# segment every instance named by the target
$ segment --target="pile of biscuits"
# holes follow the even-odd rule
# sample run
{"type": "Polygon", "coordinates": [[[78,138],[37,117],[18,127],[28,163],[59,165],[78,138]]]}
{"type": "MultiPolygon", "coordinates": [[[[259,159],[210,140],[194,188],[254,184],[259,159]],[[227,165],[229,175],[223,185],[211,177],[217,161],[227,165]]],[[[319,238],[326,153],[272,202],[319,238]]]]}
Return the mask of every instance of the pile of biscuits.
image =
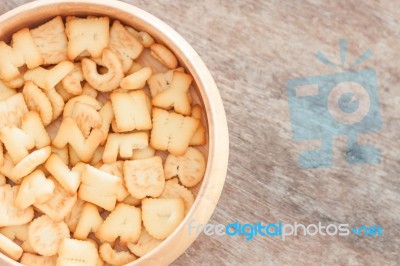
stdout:
{"type": "Polygon", "coordinates": [[[194,202],[194,196],[191,190],[200,183],[205,173],[206,159],[202,151],[207,139],[205,123],[200,106],[194,103],[192,89],[193,77],[180,67],[174,54],[165,46],[156,42],[147,32],[139,31],[106,17],[74,17],[56,17],[34,29],[25,28],[13,34],[10,44],[0,41],[0,252],[27,266],[46,265],[80,265],[84,266],[121,265],[131,262],[151,251],[172,233],[182,221],[194,202]]]}

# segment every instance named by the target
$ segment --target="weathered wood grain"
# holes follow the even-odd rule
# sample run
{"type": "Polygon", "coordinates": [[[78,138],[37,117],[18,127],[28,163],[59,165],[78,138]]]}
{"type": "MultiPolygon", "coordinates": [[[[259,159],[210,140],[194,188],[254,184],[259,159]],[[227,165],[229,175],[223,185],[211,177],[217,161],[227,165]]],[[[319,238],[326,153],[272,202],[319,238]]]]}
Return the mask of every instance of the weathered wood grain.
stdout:
{"type": "MultiPolygon", "coordinates": [[[[354,226],[380,224],[384,229],[384,237],[303,237],[294,237],[284,240],[268,237],[257,237],[250,242],[238,237],[207,237],[202,235],[173,265],[398,265],[400,261],[400,180],[399,176],[400,164],[399,154],[400,146],[400,66],[398,56],[400,49],[400,1],[361,1],[327,0],[281,1],[276,0],[216,1],[161,0],[151,1],[127,1],[155,15],[176,29],[197,51],[208,66],[216,81],[225,104],[230,130],[230,162],[226,184],[219,204],[210,222],[214,223],[245,222],[257,222],[318,223],[347,223],[354,226]],[[341,37],[349,40],[348,61],[354,61],[365,49],[371,49],[375,55],[360,68],[375,68],[378,77],[380,104],[383,120],[383,128],[379,133],[362,136],[363,140],[378,147],[382,153],[382,163],[375,165],[350,165],[345,162],[346,139],[342,136],[334,140],[333,157],[333,167],[329,169],[298,169],[296,156],[307,146],[292,140],[287,96],[285,90],[286,81],[290,78],[336,72],[313,59],[314,53],[319,50],[338,63],[339,57],[338,41],[341,37]]],[[[16,0],[0,2],[0,13],[4,12],[27,1],[16,0]]]]}

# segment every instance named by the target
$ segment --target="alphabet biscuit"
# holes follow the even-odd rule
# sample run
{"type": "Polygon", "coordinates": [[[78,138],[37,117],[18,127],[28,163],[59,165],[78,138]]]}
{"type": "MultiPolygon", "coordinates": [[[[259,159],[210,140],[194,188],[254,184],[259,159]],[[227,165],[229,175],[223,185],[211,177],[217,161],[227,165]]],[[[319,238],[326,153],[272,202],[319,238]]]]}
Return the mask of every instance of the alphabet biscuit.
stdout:
{"type": "Polygon", "coordinates": [[[122,64],[122,68],[124,73],[128,71],[132,64],[132,60],[137,58],[143,50],[143,45],[133,36],[127,30],[118,20],[115,20],[110,30],[110,35],[109,46],[112,51],[117,55],[122,64]]]}
{"type": "Polygon", "coordinates": [[[43,24],[36,28],[31,30],[31,34],[34,42],[38,48],[40,53],[44,59],[43,64],[48,65],[53,64],[57,64],[63,61],[67,60],[67,38],[65,34],[65,29],[64,24],[61,17],[58,16],[53,19],[44,24],[43,24]]]}
{"type": "Polygon", "coordinates": [[[153,128],[151,132],[150,142],[150,146],[156,150],[166,151],[166,150],[175,155],[181,155],[185,153],[191,139],[199,124],[199,120],[194,118],[181,115],[173,112],[169,112],[158,108],[153,108],[153,128]]]}
{"type": "Polygon", "coordinates": [[[141,199],[148,196],[154,198],[160,196],[163,191],[165,186],[165,182],[164,171],[162,165],[162,160],[160,156],[156,156],[146,159],[125,161],[123,168],[124,178],[126,186],[130,194],[135,198],[141,199]]]}
{"type": "Polygon", "coordinates": [[[153,237],[157,239],[162,240],[168,237],[176,228],[180,224],[184,217],[184,202],[180,199],[156,199],[146,198],[142,200],[142,217],[144,226],[149,234],[153,237]]]}
{"type": "Polygon", "coordinates": [[[108,47],[109,37],[109,17],[100,17],[98,18],[94,17],[86,18],[68,17],[67,19],[65,31],[68,39],[67,52],[68,59],[73,60],[79,55],[83,52],[87,51],[89,55],[95,58],[100,57],[102,53],[104,48],[108,47]]]}

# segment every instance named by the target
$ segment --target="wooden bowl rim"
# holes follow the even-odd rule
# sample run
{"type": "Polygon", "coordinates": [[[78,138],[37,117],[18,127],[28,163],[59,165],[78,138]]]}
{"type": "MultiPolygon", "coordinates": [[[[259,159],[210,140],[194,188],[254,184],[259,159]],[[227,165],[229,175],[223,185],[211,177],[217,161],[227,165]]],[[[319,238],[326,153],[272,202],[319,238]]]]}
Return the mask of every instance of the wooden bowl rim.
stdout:
{"type": "MultiPolygon", "coordinates": [[[[51,13],[46,18],[55,16],[57,12],[61,12],[64,9],[71,12],[85,5],[89,5],[90,11],[112,17],[116,17],[122,21],[133,21],[129,24],[141,23],[141,30],[146,30],[164,43],[176,54],[180,61],[192,74],[197,85],[203,101],[207,117],[209,134],[208,160],[206,172],[200,190],[190,211],[186,216],[184,220],[174,232],[156,248],[149,253],[128,265],[168,265],[183,253],[199,235],[189,233],[189,223],[197,225],[206,224],[211,216],[217,204],[224,185],[228,165],[229,149],[229,138],[227,122],[223,105],[218,89],[209,71],[199,56],[189,44],[174,30],[166,24],[151,14],[135,6],[115,0],[39,0],[24,4],[9,11],[0,16],[0,36],[4,36],[18,26],[18,21],[27,21],[32,20],[32,16],[36,16],[36,21],[44,19],[39,17],[46,9],[51,13]]],[[[0,262],[5,262],[11,265],[22,265],[0,253],[0,262]]],[[[75,12],[87,13],[87,9],[80,10],[75,12]]]]}

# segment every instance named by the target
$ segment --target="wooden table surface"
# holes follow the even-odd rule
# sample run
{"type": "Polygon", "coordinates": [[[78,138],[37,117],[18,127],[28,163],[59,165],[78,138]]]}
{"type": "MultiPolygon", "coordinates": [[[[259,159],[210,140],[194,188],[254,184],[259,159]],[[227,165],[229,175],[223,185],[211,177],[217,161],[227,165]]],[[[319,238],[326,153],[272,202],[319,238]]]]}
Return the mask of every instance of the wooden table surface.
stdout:
{"type": "MultiPolygon", "coordinates": [[[[183,0],[172,1],[168,0],[139,1],[126,1],[155,15],[177,30],[198,52],[214,76],[224,102],[230,130],[230,160],[227,180],[219,203],[210,222],[226,224],[236,221],[243,223],[269,222],[300,223],[307,224],[320,222],[324,224],[379,225],[384,228],[384,236],[372,237],[345,236],[306,236],[290,237],[284,241],[275,237],[256,237],[248,242],[242,237],[221,237],[201,235],[191,247],[176,261],[173,265],[400,265],[400,259],[400,163],[400,58],[400,1],[303,0],[299,1],[259,0],[236,1],[208,0],[203,1],[183,0]],[[335,137],[333,141],[333,166],[329,168],[303,169],[298,167],[298,154],[310,146],[292,139],[286,81],[291,78],[340,72],[315,60],[315,53],[320,50],[336,63],[340,62],[338,41],[344,37],[348,40],[348,61],[353,62],[368,48],[375,54],[357,69],[374,68],[378,79],[378,89],[383,125],[380,132],[360,135],[361,140],[377,147],[382,153],[381,163],[373,165],[367,164],[351,165],[346,162],[346,136],[335,137]]],[[[28,0],[1,1],[0,8],[1,14],[28,0]]]]}

